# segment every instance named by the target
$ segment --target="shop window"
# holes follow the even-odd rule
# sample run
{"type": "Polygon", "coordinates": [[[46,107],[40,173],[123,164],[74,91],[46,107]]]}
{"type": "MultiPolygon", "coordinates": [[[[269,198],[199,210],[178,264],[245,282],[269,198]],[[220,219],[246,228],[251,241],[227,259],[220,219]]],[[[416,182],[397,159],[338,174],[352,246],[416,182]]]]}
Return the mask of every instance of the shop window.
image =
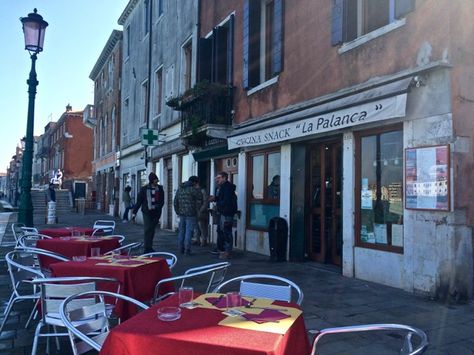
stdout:
{"type": "Polygon", "coordinates": [[[267,230],[270,219],[279,215],[280,197],[280,179],[281,163],[279,150],[269,152],[261,152],[249,154],[249,174],[247,190],[248,192],[248,217],[247,219],[249,228],[267,230]]]}
{"type": "Polygon", "coordinates": [[[403,132],[400,128],[359,135],[357,142],[357,173],[358,183],[356,187],[356,212],[357,216],[356,231],[357,242],[359,246],[403,253],[403,132]]]}
{"type": "Polygon", "coordinates": [[[139,170],[137,173],[138,177],[138,181],[137,191],[139,191],[141,187],[142,187],[148,184],[149,183],[147,173],[146,175],[146,170],[139,170]]]}
{"type": "Polygon", "coordinates": [[[244,18],[243,59],[244,68],[243,73],[243,85],[244,89],[249,89],[269,80],[279,74],[282,70],[282,47],[283,25],[283,0],[247,0],[244,6],[244,18]]]}
{"type": "Polygon", "coordinates": [[[335,45],[342,42],[348,42],[389,24],[403,17],[408,13],[414,10],[415,4],[415,0],[333,0],[332,21],[332,44],[335,45]]]}

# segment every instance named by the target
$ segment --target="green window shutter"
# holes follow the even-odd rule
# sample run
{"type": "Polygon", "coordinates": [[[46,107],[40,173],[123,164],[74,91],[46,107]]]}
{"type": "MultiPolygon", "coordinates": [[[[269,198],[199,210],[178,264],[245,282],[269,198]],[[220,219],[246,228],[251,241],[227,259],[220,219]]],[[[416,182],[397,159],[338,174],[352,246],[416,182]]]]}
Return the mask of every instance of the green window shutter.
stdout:
{"type": "Polygon", "coordinates": [[[395,15],[397,19],[401,18],[403,17],[410,12],[414,11],[415,7],[415,0],[396,0],[395,5],[395,15]]]}
{"type": "Polygon", "coordinates": [[[274,76],[280,73],[283,69],[283,28],[284,24],[283,7],[283,0],[274,0],[273,17],[273,32],[272,37],[273,41],[272,46],[272,75],[274,76]]]}
{"type": "Polygon", "coordinates": [[[334,46],[339,44],[343,42],[343,29],[344,23],[343,19],[344,9],[344,0],[332,0],[332,19],[331,40],[331,44],[334,46]]]}

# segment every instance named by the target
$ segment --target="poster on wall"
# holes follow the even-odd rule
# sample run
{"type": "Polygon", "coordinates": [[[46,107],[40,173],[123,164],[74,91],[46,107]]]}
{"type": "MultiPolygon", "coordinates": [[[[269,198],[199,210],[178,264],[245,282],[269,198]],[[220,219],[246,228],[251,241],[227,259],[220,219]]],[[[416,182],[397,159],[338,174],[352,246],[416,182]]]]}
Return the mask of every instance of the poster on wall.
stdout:
{"type": "Polygon", "coordinates": [[[450,168],[450,158],[449,145],[440,146],[413,148],[407,148],[405,151],[405,207],[408,209],[433,210],[439,210],[448,211],[450,208],[450,178],[449,174],[450,168]]]}

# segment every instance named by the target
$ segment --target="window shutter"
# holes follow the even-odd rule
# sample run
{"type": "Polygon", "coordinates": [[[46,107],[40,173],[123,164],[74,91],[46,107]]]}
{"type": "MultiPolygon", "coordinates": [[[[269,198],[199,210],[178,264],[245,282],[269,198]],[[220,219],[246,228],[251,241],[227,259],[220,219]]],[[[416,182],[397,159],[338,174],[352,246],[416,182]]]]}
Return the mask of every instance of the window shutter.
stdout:
{"type": "Polygon", "coordinates": [[[198,81],[206,80],[211,81],[211,75],[212,53],[212,39],[200,38],[199,41],[199,55],[198,64],[199,76],[198,81]]]}
{"type": "Polygon", "coordinates": [[[284,24],[283,7],[283,0],[274,0],[273,27],[273,32],[272,37],[273,41],[272,46],[272,76],[279,74],[283,68],[283,28],[284,24]]]}
{"type": "Polygon", "coordinates": [[[211,51],[212,51],[211,55],[212,59],[211,70],[211,81],[213,82],[217,82],[218,64],[218,27],[213,28],[212,38],[212,42],[211,51]]]}
{"type": "Polygon", "coordinates": [[[415,7],[415,0],[396,0],[395,5],[395,15],[397,19],[404,17],[404,16],[410,12],[414,11],[415,7]]]}
{"type": "Polygon", "coordinates": [[[250,43],[249,39],[250,31],[250,17],[249,4],[249,0],[245,0],[244,4],[243,13],[243,89],[248,91],[249,87],[249,69],[250,49],[249,47],[250,43]]]}
{"type": "Polygon", "coordinates": [[[234,41],[234,25],[235,17],[232,13],[229,20],[228,30],[228,34],[227,41],[228,39],[227,48],[227,73],[226,78],[227,84],[233,85],[233,63],[234,41]]]}
{"type": "Polygon", "coordinates": [[[332,23],[331,40],[331,44],[334,46],[343,42],[343,24],[344,4],[344,0],[332,0],[332,23]]]}

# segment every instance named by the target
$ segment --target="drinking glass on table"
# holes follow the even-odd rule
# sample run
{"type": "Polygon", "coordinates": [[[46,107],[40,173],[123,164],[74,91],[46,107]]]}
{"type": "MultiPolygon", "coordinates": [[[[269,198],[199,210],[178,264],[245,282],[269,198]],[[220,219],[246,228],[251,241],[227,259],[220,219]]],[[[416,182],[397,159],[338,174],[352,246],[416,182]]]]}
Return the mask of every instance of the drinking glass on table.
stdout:
{"type": "Polygon", "coordinates": [[[226,295],[227,309],[229,309],[237,307],[241,307],[242,303],[242,297],[238,291],[231,291],[233,292],[228,292],[226,295]]]}
{"type": "Polygon", "coordinates": [[[98,247],[94,247],[92,248],[91,249],[91,257],[99,257],[100,255],[100,248],[98,247]]]}
{"type": "Polygon", "coordinates": [[[192,304],[193,296],[193,287],[180,287],[178,292],[179,302],[180,307],[187,307],[191,305],[192,304]]]}

